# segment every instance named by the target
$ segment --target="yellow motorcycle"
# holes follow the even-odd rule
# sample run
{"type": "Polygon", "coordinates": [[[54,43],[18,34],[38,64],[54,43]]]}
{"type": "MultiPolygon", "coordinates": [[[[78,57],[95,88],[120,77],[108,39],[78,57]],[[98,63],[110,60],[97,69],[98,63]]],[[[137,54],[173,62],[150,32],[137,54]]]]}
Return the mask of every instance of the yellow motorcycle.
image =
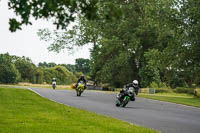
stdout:
{"type": "Polygon", "coordinates": [[[81,96],[82,92],[83,94],[84,88],[85,88],[84,83],[80,82],[80,84],[79,82],[76,88],[76,90],[77,96],[81,96]]]}

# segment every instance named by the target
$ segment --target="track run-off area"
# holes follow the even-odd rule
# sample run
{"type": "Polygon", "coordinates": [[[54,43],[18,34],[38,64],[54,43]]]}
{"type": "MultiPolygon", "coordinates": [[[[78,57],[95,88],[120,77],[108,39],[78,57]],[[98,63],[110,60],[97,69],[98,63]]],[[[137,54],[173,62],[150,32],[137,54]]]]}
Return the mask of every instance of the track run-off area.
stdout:
{"type": "Polygon", "coordinates": [[[32,91],[38,94],[43,97],[47,98],[55,102],[82,109],[94,112],[108,116],[120,119],[131,123],[149,128],[152,128],[162,132],[163,133],[200,133],[200,108],[191,107],[183,105],[171,103],[136,97],[136,101],[132,102],[131,100],[125,108],[117,107],[115,105],[116,97],[116,93],[108,93],[104,92],[92,91],[88,90],[84,91],[81,97],[77,97],[75,90],[56,90],[41,88],[28,88],[32,91]]]}

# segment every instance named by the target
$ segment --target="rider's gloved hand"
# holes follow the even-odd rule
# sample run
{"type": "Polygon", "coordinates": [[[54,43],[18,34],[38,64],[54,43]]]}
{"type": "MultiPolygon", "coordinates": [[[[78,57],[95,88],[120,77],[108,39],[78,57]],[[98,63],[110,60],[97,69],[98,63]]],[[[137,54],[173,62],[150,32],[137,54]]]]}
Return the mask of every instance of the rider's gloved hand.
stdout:
{"type": "Polygon", "coordinates": [[[137,90],[135,91],[136,95],[138,95],[138,91],[137,90]]]}

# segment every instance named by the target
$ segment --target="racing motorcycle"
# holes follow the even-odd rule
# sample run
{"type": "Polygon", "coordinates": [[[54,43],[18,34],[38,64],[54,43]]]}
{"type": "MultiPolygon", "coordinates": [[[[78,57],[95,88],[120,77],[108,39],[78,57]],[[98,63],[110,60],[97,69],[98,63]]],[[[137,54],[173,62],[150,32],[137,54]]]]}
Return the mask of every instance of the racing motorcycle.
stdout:
{"type": "Polygon", "coordinates": [[[83,94],[84,88],[84,84],[81,80],[81,82],[79,82],[75,90],[76,90],[77,96],[81,96],[82,92],[83,94]]]}
{"type": "Polygon", "coordinates": [[[55,91],[56,86],[56,82],[54,80],[52,83],[52,87],[55,91]]]}
{"type": "Polygon", "coordinates": [[[128,104],[131,99],[135,99],[135,89],[133,87],[129,87],[127,90],[127,88],[123,88],[123,93],[121,93],[117,95],[116,106],[119,107],[124,107],[128,104]]]}

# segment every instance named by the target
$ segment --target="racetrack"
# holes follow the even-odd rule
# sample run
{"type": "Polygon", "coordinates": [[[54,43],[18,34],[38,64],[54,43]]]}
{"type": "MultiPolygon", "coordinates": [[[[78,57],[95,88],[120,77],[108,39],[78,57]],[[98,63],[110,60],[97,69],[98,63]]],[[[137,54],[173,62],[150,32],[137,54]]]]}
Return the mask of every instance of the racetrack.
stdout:
{"type": "Polygon", "coordinates": [[[137,125],[140,125],[145,127],[152,128],[165,133],[200,133],[200,109],[166,102],[162,102],[148,99],[140,98],[136,98],[136,102],[129,102],[126,108],[120,108],[115,106],[116,94],[92,91],[85,91],[81,97],[77,97],[75,91],[67,90],[58,90],[31,88],[31,90],[42,96],[57,102],[67,105],[82,109],[91,111],[113,117],[133,123],[137,125]]]}

